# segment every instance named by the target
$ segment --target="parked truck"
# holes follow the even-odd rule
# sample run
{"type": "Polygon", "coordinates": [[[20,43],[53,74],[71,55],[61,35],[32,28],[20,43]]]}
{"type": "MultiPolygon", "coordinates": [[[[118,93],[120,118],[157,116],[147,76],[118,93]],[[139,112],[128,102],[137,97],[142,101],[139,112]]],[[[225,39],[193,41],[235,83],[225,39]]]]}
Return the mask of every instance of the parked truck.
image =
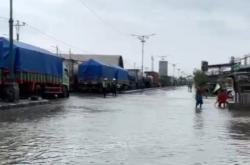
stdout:
{"type": "Polygon", "coordinates": [[[128,72],[122,68],[121,67],[109,65],[96,60],[91,59],[81,63],[79,66],[77,77],[78,81],[78,88],[83,91],[87,90],[94,91],[99,91],[99,93],[102,89],[102,83],[105,79],[105,81],[108,85],[108,86],[113,83],[117,83],[118,87],[123,87],[129,84],[128,77],[128,72]]]}
{"type": "Polygon", "coordinates": [[[0,38],[0,89],[2,98],[10,98],[8,90],[8,85],[11,74],[11,70],[13,67],[14,77],[14,81],[17,85],[17,87],[21,97],[40,96],[56,96],[69,97],[69,84],[68,67],[63,59],[48,51],[25,43],[19,42],[14,42],[13,57],[10,58],[9,51],[9,40],[5,38],[0,38]],[[10,59],[14,60],[12,63],[10,59]]]}

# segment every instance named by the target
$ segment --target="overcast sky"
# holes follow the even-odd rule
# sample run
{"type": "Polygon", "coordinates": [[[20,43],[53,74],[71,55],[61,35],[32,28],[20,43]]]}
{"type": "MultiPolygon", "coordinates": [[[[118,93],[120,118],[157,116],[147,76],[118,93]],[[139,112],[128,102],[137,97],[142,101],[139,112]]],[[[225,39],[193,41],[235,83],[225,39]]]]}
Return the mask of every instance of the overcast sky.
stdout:
{"type": "MultiPolygon", "coordinates": [[[[201,60],[207,60],[212,63],[228,62],[231,56],[235,56],[239,57],[250,52],[250,0],[82,0],[89,8],[83,5],[80,0],[14,0],[14,18],[27,23],[28,25],[21,29],[21,40],[55,52],[53,46],[58,45],[61,52],[67,52],[71,48],[73,53],[117,54],[123,55],[126,67],[133,67],[134,61],[138,67],[141,65],[141,43],[129,34],[147,34],[156,33],[157,35],[149,39],[145,46],[145,65],[151,69],[151,55],[155,56],[155,67],[157,67],[157,61],[161,58],[158,56],[166,56],[170,63],[178,63],[178,67],[187,73],[191,73],[194,68],[200,68],[201,60]]],[[[9,0],[3,0],[0,4],[0,35],[4,35],[8,34],[8,26],[7,21],[3,18],[8,17],[9,11],[9,0]]],[[[172,66],[169,72],[172,75],[172,66]]]]}

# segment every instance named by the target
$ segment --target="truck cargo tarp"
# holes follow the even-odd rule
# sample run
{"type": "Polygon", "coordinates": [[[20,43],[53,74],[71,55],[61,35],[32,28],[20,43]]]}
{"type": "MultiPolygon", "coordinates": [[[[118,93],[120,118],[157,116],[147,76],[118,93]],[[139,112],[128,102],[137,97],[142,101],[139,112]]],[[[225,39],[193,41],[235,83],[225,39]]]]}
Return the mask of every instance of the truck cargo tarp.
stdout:
{"type": "Polygon", "coordinates": [[[115,77],[119,83],[120,80],[121,81],[128,81],[128,71],[123,68],[122,68],[118,66],[114,66],[112,67],[116,68],[116,72],[115,77]]]}
{"type": "Polygon", "coordinates": [[[9,44],[8,40],[4,39],[5,38],[0,38],[0,68],[9,68],[8,56],[9,50],[9,44]]]}
{"type": "MultiPolygon", "coordinates": [[[[40,48],[27,44],[20,42],[14,42],[14,49],[13,53],[15,58],[15,71],[27,72],[36,73],[46,74],[54,76],[62,76],[63,70],[63,65],[62,67],[63,59],[61,58],[56,56],[50,52],[40,48]]],[[[4,68],[8,69],[10,68],[9,55],[9,40],[5,38],[0,38],[0,68],[4,68]]]]}
{"type": "Polygon", "coordinates": [[[101,62],[91,59],[87,61],[86,61],[79,65],[78,75],[78,79],[82,81],[97,81],[104,78],[107,78],[111,80],[111,79],[115,78],[116,70],[115,68],[101,62]]]}

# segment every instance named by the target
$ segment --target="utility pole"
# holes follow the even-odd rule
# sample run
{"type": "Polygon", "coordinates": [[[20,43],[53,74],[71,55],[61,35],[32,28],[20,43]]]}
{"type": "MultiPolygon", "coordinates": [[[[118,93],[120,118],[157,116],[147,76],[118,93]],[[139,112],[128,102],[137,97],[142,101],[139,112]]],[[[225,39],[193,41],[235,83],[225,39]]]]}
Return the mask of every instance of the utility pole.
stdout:
{"type": "Polygon", "coordinates": [[[175,86],[175,69],[177,64],[172,64],[173,68],[173,86],[175,86]]]}
{"type": "Polygon", "coordinates": [[[59,49],[57,45],[56,47],[56,53],[58,57],[59,55],[59,49]]]}
{"type": "Polygon", "coordinates": [[[8,56],[9,62],[9,69],[10,73],[8,79],[7,77],[7,81],[5,85],[5,91],[4,89],[7,98],[9,102],[14,102],[19,100],[19,87],[15,80],[15,74],[14,72],[15,68],[14,64],[15,58],[13,51],[13,2],[14,1],[10,0],[10,10],[9,27],[9,58],[8,56]]]}
{"type": "Polygon", "coordinates": [[[14,81],[14,62],[13,47],[13,2],[14,1],[10,0],[10,11],[9,26],[9,40],[10,44],[9,47],[9,51],[10,67],[10,79],[13,83],[14,81]]]}
{"type": "Polygon", "coordinates": [[[56,46],[50,46],[56,49],[56,54],[59,58],[59,48],[56,44],[56,46]]]}
{"type": "Polygon", "coordinates": [[[142,60],[141,64],[142,62],[141,67],[142,77],[143,79],[144,69],[144,46],[147,38],[148,40],[150,37],[156,35],[154,34],[144,35],[140,35],[132,34],[132,36],[137,37],[140,41],[142,44],[142,59],[140,60],[142,60]]]}
{"type": "Polygon", "coordinates": [[[71,50],[70,48],[69,51],[69,58],[71,61],[72,57],[71,54],[72,56],[71,50]]]}
{"type": "Polygon", "coordinates": [[[178,70],[178,79],[180,76],[180,68],[176,69],[178,70]]]}
{"type": "Polygon", "coordinates": [[[175,69],[177,64],[172,64],[173,68],[173,79],[175,76],[175,69]]]}
{"type": "Polygon", "coordinates": [[[16,28],[16,40],[19,41],[20,39],[20,28],[26,25],[26,23],[25,22],[21,22],[21,24],[19,20],[18,21],[17,19],[16,24],[12,25],[16,28]]]}

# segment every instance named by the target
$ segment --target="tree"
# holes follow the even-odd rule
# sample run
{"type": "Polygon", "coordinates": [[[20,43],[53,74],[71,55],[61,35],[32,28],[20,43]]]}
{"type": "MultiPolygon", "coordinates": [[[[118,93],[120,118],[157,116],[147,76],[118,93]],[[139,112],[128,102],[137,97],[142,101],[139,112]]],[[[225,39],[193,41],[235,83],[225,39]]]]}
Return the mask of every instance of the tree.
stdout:
{"type": "Polygon", "coordinates": [[[160,78],[160,82],[162,86],[169,86],[171,84],[170,79],[170,77],[168,76],[161,76],[160,78]]]}
{"type": "Polygon", "coordinates": [[[195,70],[193,74],[194,74],[194,79],[195,87],[201,88],[206,86],[208,81],[207,75],[202,71],[200,70],[195,70]]]}

